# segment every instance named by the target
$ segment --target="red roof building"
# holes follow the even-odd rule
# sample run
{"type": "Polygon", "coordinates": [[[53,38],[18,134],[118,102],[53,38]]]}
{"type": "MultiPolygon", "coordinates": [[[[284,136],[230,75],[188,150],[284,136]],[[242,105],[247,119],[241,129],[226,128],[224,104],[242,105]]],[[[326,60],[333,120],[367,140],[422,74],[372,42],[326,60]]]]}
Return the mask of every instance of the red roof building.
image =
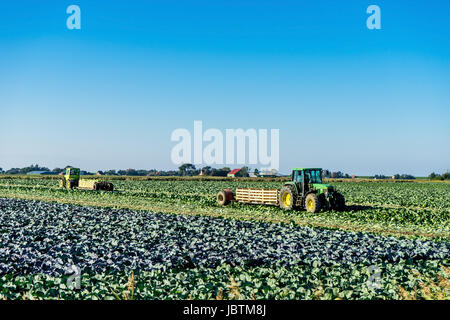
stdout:
{"type": "Polygon", "coordinates": [[[227,177],[236,177],[241,169],[239,168],[240,169],[235,169],[231,171],[227,174],[227,177]]]}

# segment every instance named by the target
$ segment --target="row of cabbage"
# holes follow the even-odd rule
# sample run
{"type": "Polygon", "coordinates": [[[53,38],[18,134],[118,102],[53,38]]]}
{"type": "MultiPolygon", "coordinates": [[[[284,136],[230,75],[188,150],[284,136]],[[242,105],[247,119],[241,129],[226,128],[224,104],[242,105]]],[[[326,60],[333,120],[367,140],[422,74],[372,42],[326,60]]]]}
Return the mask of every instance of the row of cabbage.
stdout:
{"type": "Polygon", "coordinates": [[[195,267],[197,268],[132,272],[128,273],[123,272],[91,274],[81,273],[78,288],[71,280],[70,276],[52,276],[47,274],[21,275],[10,274],[0,275],[0,299],[147,299],[305,299],[309,300],[314,299],[326,300],[335,299],[450,299],[449,287],[450,277],[450,269],[437,259],[414,264],[405,262],[394,264],[381,264],[368,266],[364,264],[357,264],[344,267],[337,265],[326,267],[315,267],[307,265],[287,266],[262,266],[249,268],[225,264],[214,268],[195,267]]]}

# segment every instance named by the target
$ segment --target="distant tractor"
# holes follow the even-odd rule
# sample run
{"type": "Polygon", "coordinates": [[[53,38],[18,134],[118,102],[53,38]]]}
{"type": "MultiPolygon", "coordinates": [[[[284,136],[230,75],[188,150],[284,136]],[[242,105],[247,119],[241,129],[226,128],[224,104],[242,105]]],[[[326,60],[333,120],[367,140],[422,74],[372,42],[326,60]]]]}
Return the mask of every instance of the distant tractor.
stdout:
{"type": "Polygon", "coordinates": [[[300,209],[305,209],[309,212],[315,213],[323,209],[331,209],[341,211],[345,209],[345,200],[342,194],[336,191],[334,187],[328,184],[322,183],[322,169],[318,168],[296,168],[292,170],[291,181],[287,182],[279,189],[236,188],[236,195],[233,195],[232,191],[228,189],[220,191],[217,196],[217,201],[219,205],[225,205],[233,201],[244,203],[261,204],[275,205],[285,210],[300,209]]]}
{"type": "Polygon", "coordinates": [[[68,189],[75,189],[96,190],[113,191],[114,189],[113,184],[105,181],[101,181],[97,179],[80,179],[80,168],[74,168],[68,167],[70,168],[66,168],[65,174],[59,184],[61,188],[62,187],[68,189]]]}

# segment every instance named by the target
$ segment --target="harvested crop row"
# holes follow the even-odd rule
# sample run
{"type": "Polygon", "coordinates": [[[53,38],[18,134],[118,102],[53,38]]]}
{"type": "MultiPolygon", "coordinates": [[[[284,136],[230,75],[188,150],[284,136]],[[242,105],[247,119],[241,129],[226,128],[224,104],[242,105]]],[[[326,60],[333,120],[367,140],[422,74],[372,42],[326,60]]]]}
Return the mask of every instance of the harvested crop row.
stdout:
{"type": "Polygon", "coordinates": [[[428,241],[400,239],[389,237],[263,223],[250,222],[195,216],[176,215],[83,207],[33,201],[7,199],[1,198],[0,203],[0,274],[12,273],[27,274],[46,273],[52,275],[62,275],[72,264],[80,267],[84,272],[99,273],[107,271],[146,270],[161,270],[175,268],[214,267],[223,264],[246,266],[280,265],[284,266],[301,264],[313,266],[362,263],[370,264],[409,261],[444,260],[448,258],[450,244],[428,241]]]}
{"type": "MultiPolygon", "coordinates": [[[[449,211],[450,207],[450,184],[446,183],[397,183],[381,182],[377,183],[363,182],[335,182],[333,183],[345,196],[347,201],[360,204],[365,203],[370,203],[374,204],[413,207],[430,208],[449,211]]],[[[154,180],[150,181],[115,180],[114,185],[119,189],[138,195],[172,193],[174,197],[181,199],[185,194],[214,198],[218,190],[225,188],[235,189],[237,187],[270,188],[280,188],[283,183],[271,181],[191,181],[187,180],[175,181],[154,180]]],[[[0,177],[0,185],[3,187],[9,186],[48,187],[58,188],[58,179],[38,179],[4,178],[0,177]]]]}

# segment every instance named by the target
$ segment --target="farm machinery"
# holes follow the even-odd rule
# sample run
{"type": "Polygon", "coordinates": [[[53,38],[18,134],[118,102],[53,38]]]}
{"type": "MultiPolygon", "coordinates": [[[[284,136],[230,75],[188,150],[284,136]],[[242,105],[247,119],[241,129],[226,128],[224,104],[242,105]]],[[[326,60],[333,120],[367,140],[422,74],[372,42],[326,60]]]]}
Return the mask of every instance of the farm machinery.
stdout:
{"type": "Polygon", "coordinates": [[[251,204],[261,204],[274,205],[286,210],[305,209],[309,212],[314,213],[318,212],[322,209],[331,209],[340,211],[345,209],[345,200],[343,195],[336,190],[333,186],[323,183],[322,178],[322,169],[318,168],[296,168],[292,170],[291,180],[287,182],[279,189],[237,188],[235,196],[230,189],[225,189],[219,192],[217,196],[217,201],[219,205],[226,205],[233,201],[251,204]]]}
{"type": "Polygon", "coordinates": [[[79,189],[92,190],[96,190],[113,191],[114,189],[113,184],[105,181],[101,181],[97,179],[80,179],[80,168],[72,168],[70,167],[66,169],[65,173],[59,183],[60,187],[68,189],[72,189],[76,188],[79,189]]]}

